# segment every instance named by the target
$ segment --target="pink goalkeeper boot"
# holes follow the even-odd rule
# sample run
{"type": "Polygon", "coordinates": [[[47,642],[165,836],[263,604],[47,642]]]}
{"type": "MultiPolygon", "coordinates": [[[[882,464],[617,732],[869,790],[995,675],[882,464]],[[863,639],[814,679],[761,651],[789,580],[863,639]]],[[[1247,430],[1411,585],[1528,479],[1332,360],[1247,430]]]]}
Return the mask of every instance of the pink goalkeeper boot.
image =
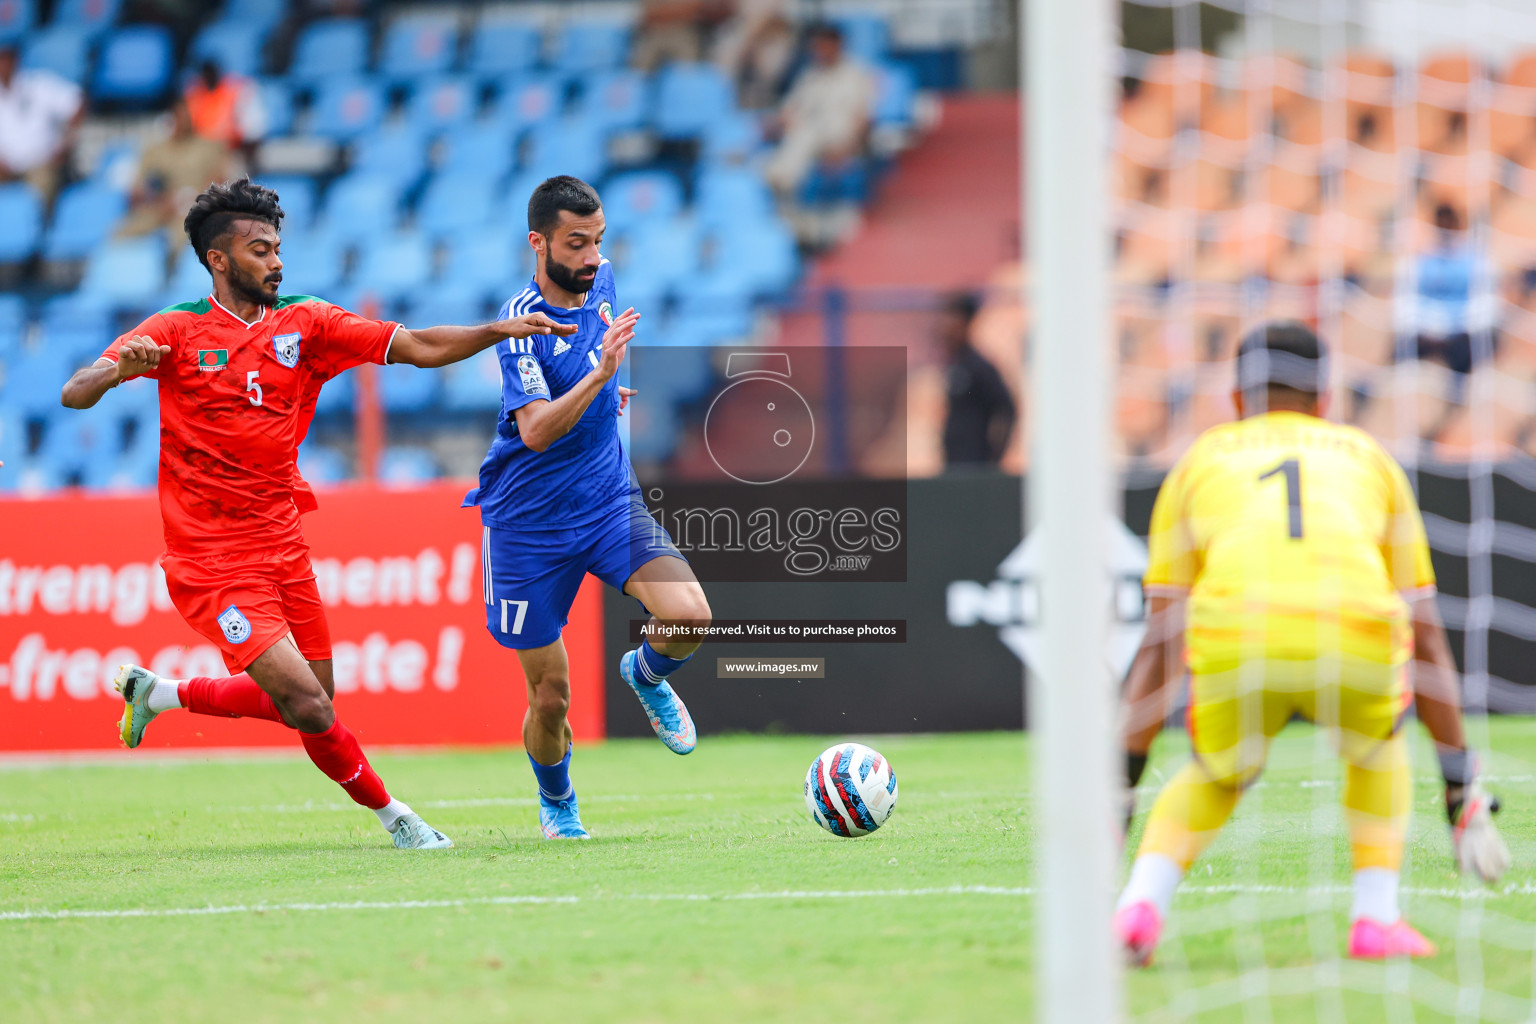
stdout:
{"type": "Polygon", "coordinates": [[[1142,967],[1149,966],[1159,939],[1163,922],[1157,908],[1151,901],[1143,900],[1129,905],[1116,912],[1113,919],[1113,926],[1124,948],[1128,961],[1134,965],[1142,967]]]}
{"type": "Polygon", "coordinates": [[[1434,956],[1437,952],[1436,946],[1401,919],[1391,925],[1385,925],[1368,918],[1360,917],[1353,922],[1349,939],[1348,954],[1351,958],[1374,960],[1403,956],[1417,958],[1434,956]]]}

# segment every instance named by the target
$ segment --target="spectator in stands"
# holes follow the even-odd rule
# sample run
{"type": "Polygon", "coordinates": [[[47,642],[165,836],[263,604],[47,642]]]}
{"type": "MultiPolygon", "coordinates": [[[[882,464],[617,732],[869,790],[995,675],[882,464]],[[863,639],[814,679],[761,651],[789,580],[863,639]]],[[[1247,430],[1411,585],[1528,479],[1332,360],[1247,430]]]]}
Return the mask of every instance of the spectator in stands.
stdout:
{"type": "Polygon", "coordinates": [[[711,30],[729,16],[733,5],[729,0],[645,0],[631,53],[631,61],[637,69],[648,73],[669,61],[691,62],[699,60],[704,51],[704,43],[711,30]]]}
{"type": "Polygon", "coordinates": [[[46,204],[50,204],[59,187],[74,145],[75,134],[84,113],[83,95],[78,86],[49,71],[38,69],[20,70],[16,45],[12,42],[0,42],[0,181],[25,180],[39,192],[46,204]]]}
{"type": "Polygon", "coordinates": [[[739,0],[734,16],[719,28],[712,59],[737,86],[739,105],[746,109],[760,110],[773,107],[781,95],[795,55],[795,34],[789,16],[789,0],[739,0]]]}
{"type": "Polygon", "coordinates": [[[1468,374],[1480,357],[1491,353],[1493,326],[1493,277],[1487,259],[1475,251],[1468,238],[1459,211],[1445,202],[1435,208],[1436,242],[1433,249],[1417,259],[1412,321],[1417,335],[1417,358],[1440,362],[1459,374],[1468,374]],[[1483,350],[1485,336],[1488,352],[1483,350]]]}
{"type": "Polygon", "coordinates": [[[794,82],[782,105],[766,126],[769,136],[780,140],[764,171],[768,181],[783,196],[791,199],[818,164],[844,162],[861,156],[867,141],[877,86],[871,70],[845,52],[841,30],[828,22],[812,26],[808,32],[810,62],[794,82]]]}
{"type": "Polygon", "coordinates": [[[230,180],[241,176],[241,162],[226,143],[201,136],[194,131],[191,113],[185,100],[178,99],[173,106],[171,129],[168,136],[145,147],[140,156],[137,176],[130,195],[130,209],[118,231],[121,236],[145,235],[158,230],[166,232],[169,252],[178,253],[185,247],[182,243],[185,212],[201,192],[214,182],[230,180]]]}
{"type": "Polygon", "coordinates": [[[971,327],[979,308],[976,297],[966,292],[951,296],[940,312],[938,334],[946,356],[947,411],[942,435],[946,466],[997,466],[1015,423],[1016,408],[1010,391],[997,368],[971,344],[971,327]]]}
{"type": "Polygon", "coordinates": [[[198,135],[237,149],[260,139],[265,130],[265,118],[258,92],[249,81],[239,76],[225,73],[216,61],[206,60],[201,65],[198,76],[187,86],[184,96],[193,129],[198,135]]]}

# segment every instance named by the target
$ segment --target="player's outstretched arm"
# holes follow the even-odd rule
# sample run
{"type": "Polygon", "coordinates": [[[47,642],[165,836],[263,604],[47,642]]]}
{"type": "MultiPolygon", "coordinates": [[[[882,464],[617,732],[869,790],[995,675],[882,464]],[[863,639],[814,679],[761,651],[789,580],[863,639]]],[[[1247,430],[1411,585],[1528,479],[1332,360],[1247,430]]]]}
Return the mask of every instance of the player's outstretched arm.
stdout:
{"type": "Polygon", "coordinates": [[[1499,801],[1485,789],[1480,778],[1479,759],[1466,745],[1457,671],[1433,594],[1413,601],[1414,639],[1414,690],[1418,715],[1435,742],[1445,785],[1445,800],[1456,860],[1460,871],[1473,873],[1486,882],[1496,882],[1510,866],[1511,856],[1491,817],[1499,808],[1499,801]]]}
{"type": "Polygon", "coordinates": [[[566,393],[551,401],[541,400],[530,402],[516,409],[514,414],[523,443],[533,451],[542,452],[571,429],[581,417],[604,386],[617,372],[624,358],[640,315],[631,308],[616,318],[604,335],[600,363],[566,393]]]}
{"type": "Polygon", "coordinates": [[[480,326],[441,326],[417,329],[399,328],[390,344],[389,361],[427,368],[440,367],[463,360],[509,337],[521,339],[540,334],[568,336],[576,332],[576,325],[562,324],[540,313],[533,313],[480,326]]]}
{"type": "MultiPolygon", "coordinates": [[[[1126,764],[1126,782],[1129,790],[1134,791],[1145,769],[1151,745],[1161,730],[1168,711],[1168,697],[1173,667],[1180,665],[1183,642],[1185,602],[1183,597],[1152,596],[1149,600],[1147,629],[1130,669],[1122,692],[1121,711],[1126,764]]],[[[1126,818],[1127,826],[1134,806],[1133,791],[1128,797],[1126,818]]]]}
{"type": "Polygon", "coordinates": [[[61,392],[61,404],[67,408],[84,409],[93,407],[106,392],[124,380],[151,372],[171,350],[169,346],[159,344],[147,336],[134,336],[121,345],[117,363],[103,356],[91,366],[77,370],[64,385],[61,392]]]}

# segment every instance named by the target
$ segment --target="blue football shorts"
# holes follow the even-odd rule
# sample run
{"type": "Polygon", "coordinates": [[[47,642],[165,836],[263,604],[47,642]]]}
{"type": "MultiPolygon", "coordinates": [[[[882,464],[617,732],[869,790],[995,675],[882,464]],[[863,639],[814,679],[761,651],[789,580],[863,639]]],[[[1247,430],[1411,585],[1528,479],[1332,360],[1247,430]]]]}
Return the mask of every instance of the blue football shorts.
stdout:
{"type": "Polygon", "coordinates": [[[574,528],[540,529],[511,529],[487,524],[483,526],[482,554],[483,588],[489,633],[504,647],[521,651],[546,646],[558,640],[584,576],[589,573],[621,592],[630,576],[641,566],[661,556],[685,560],[664,527],[649,514],[641,501],[631,500],[591,525],[574,528]]]}

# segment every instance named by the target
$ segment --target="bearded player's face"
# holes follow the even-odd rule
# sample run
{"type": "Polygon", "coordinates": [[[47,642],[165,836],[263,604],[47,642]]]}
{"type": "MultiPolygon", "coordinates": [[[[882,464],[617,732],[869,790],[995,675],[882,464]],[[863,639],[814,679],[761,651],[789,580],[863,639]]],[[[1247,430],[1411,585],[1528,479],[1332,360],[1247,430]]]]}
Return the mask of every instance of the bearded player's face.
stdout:
{"type": "Polygon", "coordinates": [[[238,221],[233,226],[228,249],[224,251],[228,261],[228,282],[231,290],[241,297],[256,304],[269,307],[276,303],[283,265],[280,256],[280,239],[274,226],[261,221],[238,221]]]}
{"type": "Polygon", "coordinates": [[[554,284],[570,293],[581,294],[590,290],[601,262],[600,246],[605,228],[604,212],[600,209],[592,214],[579,217],[569,211],[561,211],[560,220],[553,232],[544,238],[545,244],[543,259],[545,273],[554,284]]]}

